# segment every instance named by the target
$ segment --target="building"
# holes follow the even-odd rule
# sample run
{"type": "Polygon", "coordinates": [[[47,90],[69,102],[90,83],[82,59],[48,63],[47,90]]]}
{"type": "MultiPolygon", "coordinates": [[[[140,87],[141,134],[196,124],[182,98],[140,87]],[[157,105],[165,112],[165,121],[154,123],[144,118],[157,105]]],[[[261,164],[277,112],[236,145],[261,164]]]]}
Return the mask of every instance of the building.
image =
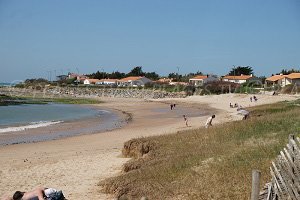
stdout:
{"type": "Polygon", "coordinates": [[[97,82],[96,83],[96,84],[105,85],[112,85],[110,86],[114,85],[117,85],[117,82],[120,80],[118,79],[102,79],[97,82]]]}
{"type": "Polygon", "coordinates": [[[285,77],[284,76],[283,82],[284,86],[292,84],[293,85],[299,85],[300,87],[300,73],[292,73],[290,74],[285,77]]]}
{"type": "Polygon", "coordinates": [[[82,82],[86,79],[89,79],[89,77],[84,75],[73,73],[68,73],[69,80],[70,79],[76,79],[76,82],[80,83],[78,82],[82,82]]]}
{"type": "Polygon", "coordinates": [[[194,77],[190,79],[189,80],[189,84],[195,86],[201,86],[207,83],[210,83],[218,81],[218,80],[217,76],[209,75],[199,75],[194,77]]]}
{"type": "Polygon", "coordinates": [[[266,84],[269,86],[273,86],[278,85],[282,87],[284,87],[288,85],[299,85],[300,87],[300,73],[290,73],[292,74],[285,75],[281,74],[279,75],[275,75],[270,77],[266,79],[266,84]]]}
{"type": "Polygon", "coordinates": [[[101,81],[98,79],[85,79],[83,82],[84,85],[96,84],[97,83],[101,81]]]}
{"type": "Polygon", "coordinates": [[[260,80],[259,78],[255,77],[251,74],[252,75],[245,75],[241,74],[240,76],[224,76],[222,79],[222,81],[235,83],[242,84],[248,82],[259,82],[260,80]]]}
{"type": "Polygon", "coordinates": [[[173,78],[160,78],[160,79],[156,81],[157,83],[168,84],[172,82],[173,80],[173,78]]]}
{"type": "Polygon", "coordinates": [[[288,75],[279,74],[281,75],[274,75],[266,79],[266,85],[269,86],[273,86],[278,85],[282,86],[283,84],[283,79],[288,75]]]}
{"type": "Polygon", "coordinates": [[[142,88],[145,84],[150,83],[153,81],[145,77],[137,76],[130,76],[132,77],[128,77],[118,80],[117,83],[118,86],[134,86],[132,87],[142,86],[142,88]]]}

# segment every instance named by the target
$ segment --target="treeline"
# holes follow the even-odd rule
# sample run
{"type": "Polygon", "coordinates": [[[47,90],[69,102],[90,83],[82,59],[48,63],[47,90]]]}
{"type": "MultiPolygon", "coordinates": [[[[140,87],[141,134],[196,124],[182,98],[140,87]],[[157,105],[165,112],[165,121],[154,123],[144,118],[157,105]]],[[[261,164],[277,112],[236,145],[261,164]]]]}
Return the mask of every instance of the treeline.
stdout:
{"type": "Polygon", "coordinates": [[[300,73],[300,70],[294,69],[286,70],[288,69],[283,69],[283,71],[282,69],[280,73],[277,73],[277,75],[281,74],[286,75],[293,73],[300,73]]]}
{"type": "MultiPolygon", "coordinates": [[[[120,79],[131,76],[144,76],[152,80],[157,80],[164,77],[162,76],[161,76],[155,72],[144,72],[141,65],[136,67],[134,67],[130,72],[126,73],[121,72],[117,71],[110,73],[97,71],[97,72],[90,74],[86,74],[88,77],[96,79],[108,79],[106,78],[115,79],[120,79]]],[[[182,81],[183,82],[188,82],[189,79],[197,75],[202,75],[202,72],[199,72],[199,71],[195,73],[189,73],[184,75],[177,73],[169,73],[169,75],[163,78],[170,78],[172,78],[174,82],[182,81]]]]}
{"type": "Polygon", "coordinates": [[[91,78],[98,79],[108,79],[106,78],[115,79],[120,79],[131,76],[144,76],[152,80],[157,80],[161,77],[155,72],[145,72],[143,71],[141,66],[136,66],[138,67],[134,67],[129,73],[125,73],[117,71],[110,73],[97,71],[97,72],[91,74],[87,74],[85,75],[91,78]]]}

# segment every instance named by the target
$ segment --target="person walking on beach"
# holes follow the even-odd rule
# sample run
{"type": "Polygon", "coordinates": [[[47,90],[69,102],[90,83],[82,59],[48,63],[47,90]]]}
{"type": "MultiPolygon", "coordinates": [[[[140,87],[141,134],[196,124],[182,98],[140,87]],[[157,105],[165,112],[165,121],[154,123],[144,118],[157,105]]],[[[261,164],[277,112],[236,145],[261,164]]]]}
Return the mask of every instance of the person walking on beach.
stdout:
{"type": "Polygon", "coordinates": [[[258,100],[256,96],[253,96],[254,101],[257,102],[257,100],[258,100]]]}
{"type": "Polygon", "coordinates": [[[212,126],[212,122],[215,117],[215,115],[213,115],[207,119],[205,126],[205,128],[210,128],[208,127],[212,126]]]}
{"type": "Polygon", "coordinates": [[[173,110],[173,104],[171,104],[170,107],[171,110],[173,110]]]}
{"type": "Polygon", "coordinates": [[[183,115],[184,121],[187,128],[188,126],[188,120],[186,116],[187,115],[183,115]]]}

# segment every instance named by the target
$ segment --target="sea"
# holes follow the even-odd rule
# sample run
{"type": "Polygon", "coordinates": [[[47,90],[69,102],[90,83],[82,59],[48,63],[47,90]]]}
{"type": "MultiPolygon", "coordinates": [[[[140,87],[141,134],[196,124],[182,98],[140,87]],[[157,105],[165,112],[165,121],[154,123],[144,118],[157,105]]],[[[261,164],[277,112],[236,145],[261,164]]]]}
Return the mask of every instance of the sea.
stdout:
{"type": "Polygon", "coordinates": [[[101,131],[111,130],[115,128],[120,127],[122,123],[118,114],[112,111],[98,108],[99,107],[93,107],[69,104],[49,103],[47,104],[30,104],[18,105],[0,106],[0,146],[9,144],[35,142],[55,139],[82,134],[89,134],[101,131]]]}
{"type": "Polygon", "coordinates": [[[0,87],[7,86],[13,86],[17,84],[13,83],[8,83],[0,82],[0,87]]]}

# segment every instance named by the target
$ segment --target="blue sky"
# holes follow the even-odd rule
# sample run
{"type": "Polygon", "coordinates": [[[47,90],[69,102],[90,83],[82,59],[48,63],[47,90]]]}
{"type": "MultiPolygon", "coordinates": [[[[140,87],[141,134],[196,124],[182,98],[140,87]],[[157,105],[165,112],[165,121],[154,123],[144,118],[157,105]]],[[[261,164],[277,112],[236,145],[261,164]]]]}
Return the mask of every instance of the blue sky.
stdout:
{"type": "Polygon", "coordinates": [[[205,73],[226,74],[233,65],[252,66],[256,75],[264,75],[268,76],[279,71],[284,67],[300,68],[300,0],[159,0],[47,0],[0,0],[0,82],[7,82],[37,77],[47,77],[47,71],[58,74],[65,73],[69,70],[82,73],[90,73],[98,70],[127,72],[135,66],[143,66],[143,71],[154,71],[162,75],[177,71],[178,66],[180,73],[201,71],[205,73]]]}

